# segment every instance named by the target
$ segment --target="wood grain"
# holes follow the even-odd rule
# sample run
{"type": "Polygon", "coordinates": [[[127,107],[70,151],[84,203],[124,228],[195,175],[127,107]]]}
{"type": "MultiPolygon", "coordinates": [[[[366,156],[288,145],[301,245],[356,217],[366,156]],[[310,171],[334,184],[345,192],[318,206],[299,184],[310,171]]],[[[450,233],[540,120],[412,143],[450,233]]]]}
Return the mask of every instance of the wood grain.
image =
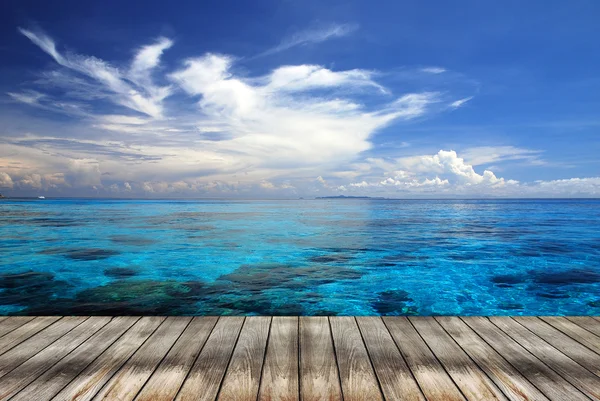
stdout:
{"type": "Polygon", "coordinates": [[[9,317],[0,322],[0,338],[26,323],[34,319],[34,317],[30,316],[18,316],[14,317],[9,317]]]}
{"type": "MultiPolygon", "coordinates": [[[[549,398],[553,400],[582,400],[587,398],[557,373],[537,358],[527,349],[516,341],[503,330],[506,326],[503,321],[510,322],[513,324],[517,324],[513,319],[503,317],[493,323],[489,319],[481,317],[466,317],[461,319],[481,336],[485,341],[501,355],[535,386],[549,398]]],[[[541,340],[537,338],[536,342],[541,340]]]]}
{"type": "Polygon", "coordinates": [[[340,386],[340,381],[329,322],[327,317],[316,317],[312,318],[300,317],[299,327],[300,367],[300,375],[301,399],[306,401],[329,400],[333,401],[342,400],[342,390],[340,386]]]}
{"type": "Polygon", "coordinates": [[[135,399],[137,401],[173,401],[192,366],[196,360],[218,319],[217,317],[194,317],[191,322],[142,389],[135,399]]]}
{"type": "Polygon", "coordinates": [[[179,401],[202,401],[215,400],[227,368],[241,328],[244,321],[244,317],[227,317],[229,318],[219,320],[214,328],[197,360],[191,369],[188,377],[185,381],[176,399],[179,401]]]}
{"type": "Polygon", "coordinates": [[[256,401],[258,393],[263,363],[271,321],[271,317],[247,317],[242,328],[238,342],[234,351],[230,365],[225,376],[221,390],[218,397],[218,401],[256,401]]]}
{"type": "Polygon", "coordinates": [[[590,316],[575,316],[573,317],[566,317],[571,321],[581,327],[598,336],[600,336],[600,322],[592,317],[590,316]]]}
{"type": "Polygon", "coordinates": [[[298,329],[299,321],[297,317],[273,317],[265,359],[259,393],[259,401],[295,401],[299,400],[299,390],[298,329]]]}
{"type": "Polygon", "coordinates": [[[563,317],[558,317],[554,316],[552,317],[541,317],[542,320],[564,334],[569,337],[593,351],[600,356],[600,337],[581,327],[563,317]]]}
{"type": "MultiPolygon", "coordinates": [[[[386,400],[421,401],[425,399],[418,385],[386,326],[380,317],[357,317],[357,321],[369,355],[372,362],[382,390],[386,400]]],[[[446,400],[450,401],[463,400],[455,386],[454,389],[460,398],[447,397],[441,398],[434,396],[429,400],[446,400]]],[[[435,388],[429,393],[442,396],[451,395],[451,392],[438,392],[434,389],[439,387],[435,382],[435,388]]],[[[399,337],[404,337],[401,332],[399,337]]]]}
{"type": "Polygon", "coordinates": [[[0,356],[0,378],[11,371],[58,339],[77,326],[87,320],[87,317],[73,317],[67,316],[44,330],[31,337],[14,348],[0,356]]]}
{"type": "MultiPolygon", "coordinates": [[[[494,318],[489,319],[512,338],[552,369],[578,389],[582,391],[591,398],[596,400],[600,400],[600,378],[589,371],[548,343],[537,336],[532,336],[530,330],[513,319],[499,319],[494,318]]],[[[519,319],[519,321],[526,322],[531,328],[543,330],[544,326],[551,328],[539,319],[533,318],[531,319],[519,319]]]]}
{"type": "Polygon", "coordinates": [[[371,400],[383,400],[383,398],[377,379],[358,326],[354,317],[331,317],[330,320],[332,336],[333,336],[344,400],[358,400],[362,401],[371,400]]]}
{"type": "Polygon", "coordinates": [[[191,317],[168,317],[160,326],[135,353],[102,388],[95,396],[94,400],[98,401],[103,400],[111,400],[128,401],[133,400],[164,357],[187,326],[191,320],[191,317]]]}
{"type": "Polygon", "coordinates": [[[405,359],[409,368],[413,374],[426,398],[429,400],[454,400],[452,401],[465,400],[461,392],[451,378],[419,334],[406,317],[384,317],[383,319],[395,342],[405,359]]]}
{"type": "Polygon", "coordinates": [[[454,381],[468,400],[504,400],[508,399],[504,395],[495,385],[454,341],[435,320],[433,317],[411,317],[410,320],[421,336],[435,354],[450,376],[454,381]]]}
{"type": "Polygon", "coordinates": [[[437,317],[436,319],[440,324],[453,338],[459,345],[478,365],[494,382],[510,400],[549,400],[523,376],[499,354],[482,339],[467,325],[459,319],[448,317],[437,317]]]}
{"type": "Polygon", "coordinates": [[[111,332],[114,330],[125,330],[136,321],[134,319],[130,322],[119,319],[113,319],[106,317],[89,319],[43,350],[29,359],[18,367],[8,373],[0,379],[0,400],[4,400],[11,397],[34,381],[35,379],[64,358],[88,339],[96,335],[106,336],[106,331],[111,332]],[[105,327],[109,324],[114,321],[110,327],[105,327]],[[102,333],[98,331],[105,329],[102,333]]]}
{"type": "Polygon", "coordinates": [[[52,399],[56,401],[86,401],[91,400],[94,396],[121,367],[127,360],[140,346],[157,328],[165,319],[164,317],[144,317],[139,320],[126,332],[97,358],[81,372],[61,391],[52,399]]]}
{"type": "Polygon", "coordinates": [[[0,355],[6,352],[15,346],[21,343],[44,329],[59,320],[61,317],[51,316],[46,316],[42,317],[38,317],[26,323],[0,338],[0,355]]]}

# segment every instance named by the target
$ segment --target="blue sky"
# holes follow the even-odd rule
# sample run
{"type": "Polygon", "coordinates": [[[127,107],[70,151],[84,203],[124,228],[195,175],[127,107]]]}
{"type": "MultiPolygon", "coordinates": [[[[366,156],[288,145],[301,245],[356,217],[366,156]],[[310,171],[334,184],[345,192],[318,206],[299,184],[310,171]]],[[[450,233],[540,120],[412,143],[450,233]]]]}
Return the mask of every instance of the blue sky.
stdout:
{"type": "Polygon", "coordinates": [[[0,7],[0,191],[8,195],[195,197],[285,197],[339,195],[364,195],[398,197],[583,197],[600,195],[600,74],[600,3],[593,1],[464,2],[381,1],[288,1],[156,2],[4,1],[0,7]]]}

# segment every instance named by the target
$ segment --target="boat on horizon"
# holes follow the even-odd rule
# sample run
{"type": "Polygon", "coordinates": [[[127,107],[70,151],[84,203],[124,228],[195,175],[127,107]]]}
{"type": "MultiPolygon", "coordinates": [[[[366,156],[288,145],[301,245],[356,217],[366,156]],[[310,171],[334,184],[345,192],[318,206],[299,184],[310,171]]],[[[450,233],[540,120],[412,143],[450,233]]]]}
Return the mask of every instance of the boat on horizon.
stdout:
{"type": "Polygon", "coordinates": [[[45,199],[45,196],[38,196],[38,199],[45,199]]]}

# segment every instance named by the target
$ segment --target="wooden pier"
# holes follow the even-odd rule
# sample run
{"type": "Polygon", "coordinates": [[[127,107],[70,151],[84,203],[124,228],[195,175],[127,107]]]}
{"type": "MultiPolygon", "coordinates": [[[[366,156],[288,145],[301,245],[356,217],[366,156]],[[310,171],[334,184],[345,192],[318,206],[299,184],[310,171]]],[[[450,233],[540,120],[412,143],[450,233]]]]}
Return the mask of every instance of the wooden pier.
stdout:
{"type": "Polygon", "coordinates": [[[47,400],[129,400],[146,401],[181,400],[325,401],[430,400],[450,401],[455,400],[600,400],[600,318],[592,317],[217,317],[0,317],[0,400],[42,401],[47,400]]]}

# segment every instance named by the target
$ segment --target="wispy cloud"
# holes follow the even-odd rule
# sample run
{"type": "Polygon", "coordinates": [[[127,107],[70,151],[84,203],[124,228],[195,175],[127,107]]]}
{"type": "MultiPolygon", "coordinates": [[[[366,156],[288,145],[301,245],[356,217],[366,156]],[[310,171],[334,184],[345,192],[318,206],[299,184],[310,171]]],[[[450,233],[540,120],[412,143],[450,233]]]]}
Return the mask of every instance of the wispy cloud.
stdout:
{"type": "Polygon", "coordinates": [[[170,87],[161,87],[153,84],[150,77],[150,71],[158,65],[161,53],[173,44],[169,39],[161,38],[151,45],[140,48],[135,57],[129,75],[124,75],[121,71],[102,60],[92,56],[88,56],[71,53],[63,54],[57,50],[54,40],[42,32],[19,28],[20,32],[53,58],[59,65],[84,75],[101,85],[103,89],[111,93],[113,102],[144,114],[157,118],[163,117],[162,101],[171,93],[170,87]]]}
{"type": "Polygon", "coordinates": [[[454,108],[458,108],[461,107],[475,97],[471,96],[469,97],[463,98],[455,101],[450,104],[450,107],[454,108]]]}
{"type": "Polygon", "coordinates": [[[443,73],[447,71],[445,68],[440,67],[436,67],[432,66],[433,67],[426,67],[421,69],[422,72],[433,74],[439,74],[443,73]]]}
{"type": "Polygon", "coordinates": [[[264,56],[284,51],[294,47],[309,44],[323,42],[330,39],[342,37],[350,34],[358,29],[358,24],[341,24],[333,23],[331,24],[318,26],[294,33],[290,36],[283,39],[280,44],[261,53],[257,56],[264,56]]]}

